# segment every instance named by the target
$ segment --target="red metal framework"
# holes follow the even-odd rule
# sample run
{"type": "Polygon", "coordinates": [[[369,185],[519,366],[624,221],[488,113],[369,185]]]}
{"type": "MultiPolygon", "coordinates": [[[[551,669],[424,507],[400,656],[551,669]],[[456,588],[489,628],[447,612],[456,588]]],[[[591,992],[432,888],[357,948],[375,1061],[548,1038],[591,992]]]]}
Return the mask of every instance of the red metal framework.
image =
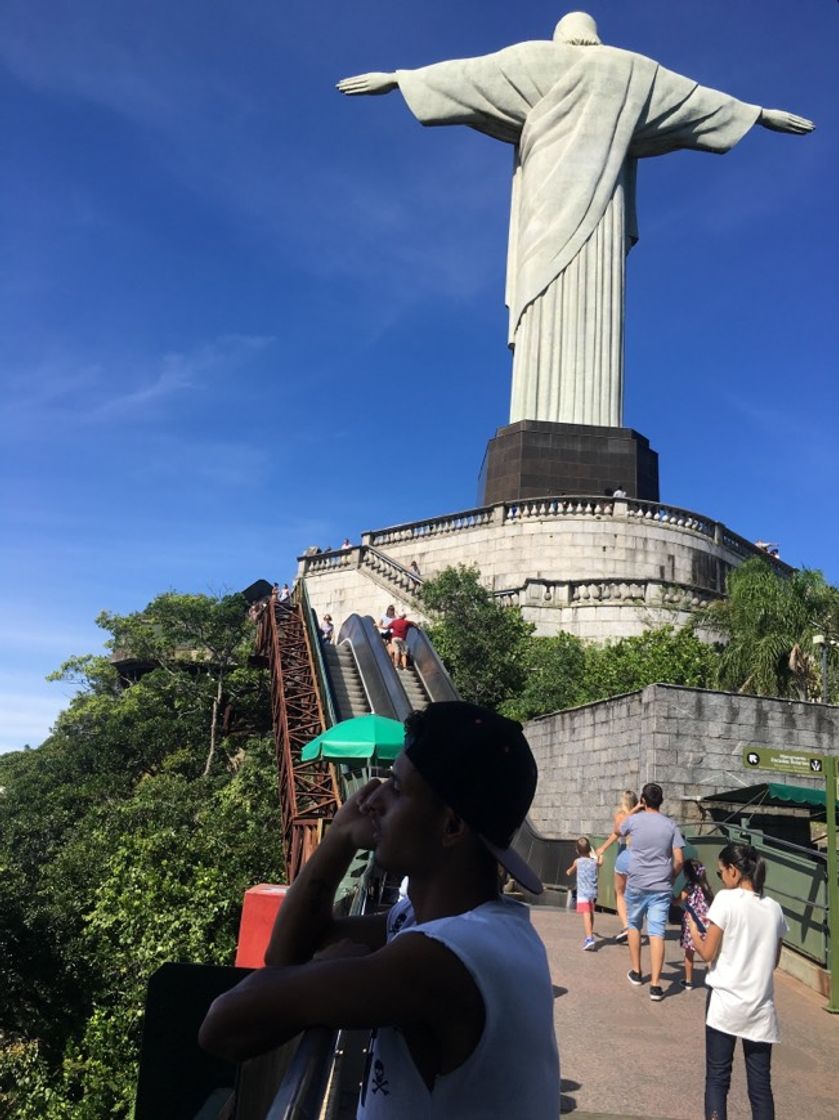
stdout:
{"type": "Polygon", "coordinates": [[[267,603],[259,622],[257,650],[268,659],[272,676],[272,708],[285,858],[288,882],[292,882],[319,842],[325,822],[331,820],[340,804],[333,768],[324,762],[301,762],[300,755],[303,747],[326,727],[309,633],[302,603],[290,608],[272,601],[267,603]]]}

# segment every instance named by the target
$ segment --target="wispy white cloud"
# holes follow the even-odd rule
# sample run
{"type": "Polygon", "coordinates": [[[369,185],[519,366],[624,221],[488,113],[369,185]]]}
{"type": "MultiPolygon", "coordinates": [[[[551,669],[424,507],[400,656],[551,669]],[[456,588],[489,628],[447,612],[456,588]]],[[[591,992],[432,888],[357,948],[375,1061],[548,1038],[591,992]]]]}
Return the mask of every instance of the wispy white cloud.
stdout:
{"type": "Polygon", "coordinates": [[[0,677],[0,753],[21,748],[25,745],[37,746],[46,738],[60,711],[67,706],[68,698],[62,687],[45,683],[41,686],[34,684],[31,678],[19,677],[4,673],[0,677]]]}
{"type": "Polygon", "coordinates": [[[45,425],[94,425],[158,417],[166,402],[202,388],[214,377],[240,369],[255,355],[271,345],[275,340],[270,336],[230,334],[200,345],[190,352],[169,352],[147,360],[128,357],[93,363],[45,360],[32,369],[13,372],[7,379],[5,409],[9,434],[12,438],[30,430],[43,437],[45,425]],[[126,387],[114,392],[114,386],[126,387]]]}

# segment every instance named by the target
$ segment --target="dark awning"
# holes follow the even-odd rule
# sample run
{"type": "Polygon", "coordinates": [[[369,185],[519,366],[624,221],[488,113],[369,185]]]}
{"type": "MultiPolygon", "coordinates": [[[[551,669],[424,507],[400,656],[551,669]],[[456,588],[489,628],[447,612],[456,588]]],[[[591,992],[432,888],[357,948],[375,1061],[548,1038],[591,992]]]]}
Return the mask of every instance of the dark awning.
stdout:
{"type": "Polygon", "coordinates": [[[824,789],[815,789],[799,786],[771,782],[742,787],[705,796],[701,799],[706,802],[718,802],[779,807],[789,806],[806,808],[813,812],[824,813],[826,801],[824,789]]]}

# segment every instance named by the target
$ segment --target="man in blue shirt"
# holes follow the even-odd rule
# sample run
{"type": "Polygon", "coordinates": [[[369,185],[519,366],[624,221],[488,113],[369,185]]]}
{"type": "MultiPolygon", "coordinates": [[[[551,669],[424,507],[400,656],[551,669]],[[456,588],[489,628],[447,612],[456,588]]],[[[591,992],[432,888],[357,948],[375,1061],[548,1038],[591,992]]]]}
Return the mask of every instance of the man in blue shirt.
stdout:
{"type": "Polygon", "coordinates": [[[650,999],[657,1002],[663,999],[660,981],[664,957],[664,938],[674,880],[682,868],[684,840],[676,823],[659,811],[664,797],[661,787],[655,783],[648,783],[643,788],[638,805],[622,823],[619,830],[620,837],[631,838],[626,892],[629,932],[628,936],[631,964],[627,977],[631,985],[640,986],[643,982],[641,967],[641,929],[646,915],[651,961],[650,999]]]}

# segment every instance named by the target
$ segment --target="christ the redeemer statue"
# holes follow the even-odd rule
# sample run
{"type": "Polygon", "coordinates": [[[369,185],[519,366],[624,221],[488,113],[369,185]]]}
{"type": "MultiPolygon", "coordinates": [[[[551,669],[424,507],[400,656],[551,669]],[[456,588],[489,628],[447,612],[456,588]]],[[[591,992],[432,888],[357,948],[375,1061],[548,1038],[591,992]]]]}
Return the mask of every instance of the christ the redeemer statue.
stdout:
{"type": "Polygon", "coordinates": [[[636,240],[635,177],[637,159],[683,149],[727,153],[756,123],[778,132],[807,133],[814,127],[810,121],[786,112],[747,104],[668,70],[643,55],[601,45],[593,18],[575,11],[559,21],[552,41],[528,41],[483,57],[437,63],[420,69],[358,75],[337,83],[346,95],[382,94],[398,88],[412,112],[423,125],[464,124],[515,147],[506,295],[510,316],[510,345],[514,352],[510,421],[533,420],[615,426],[622,424],[625,257],[636,240]]]}

